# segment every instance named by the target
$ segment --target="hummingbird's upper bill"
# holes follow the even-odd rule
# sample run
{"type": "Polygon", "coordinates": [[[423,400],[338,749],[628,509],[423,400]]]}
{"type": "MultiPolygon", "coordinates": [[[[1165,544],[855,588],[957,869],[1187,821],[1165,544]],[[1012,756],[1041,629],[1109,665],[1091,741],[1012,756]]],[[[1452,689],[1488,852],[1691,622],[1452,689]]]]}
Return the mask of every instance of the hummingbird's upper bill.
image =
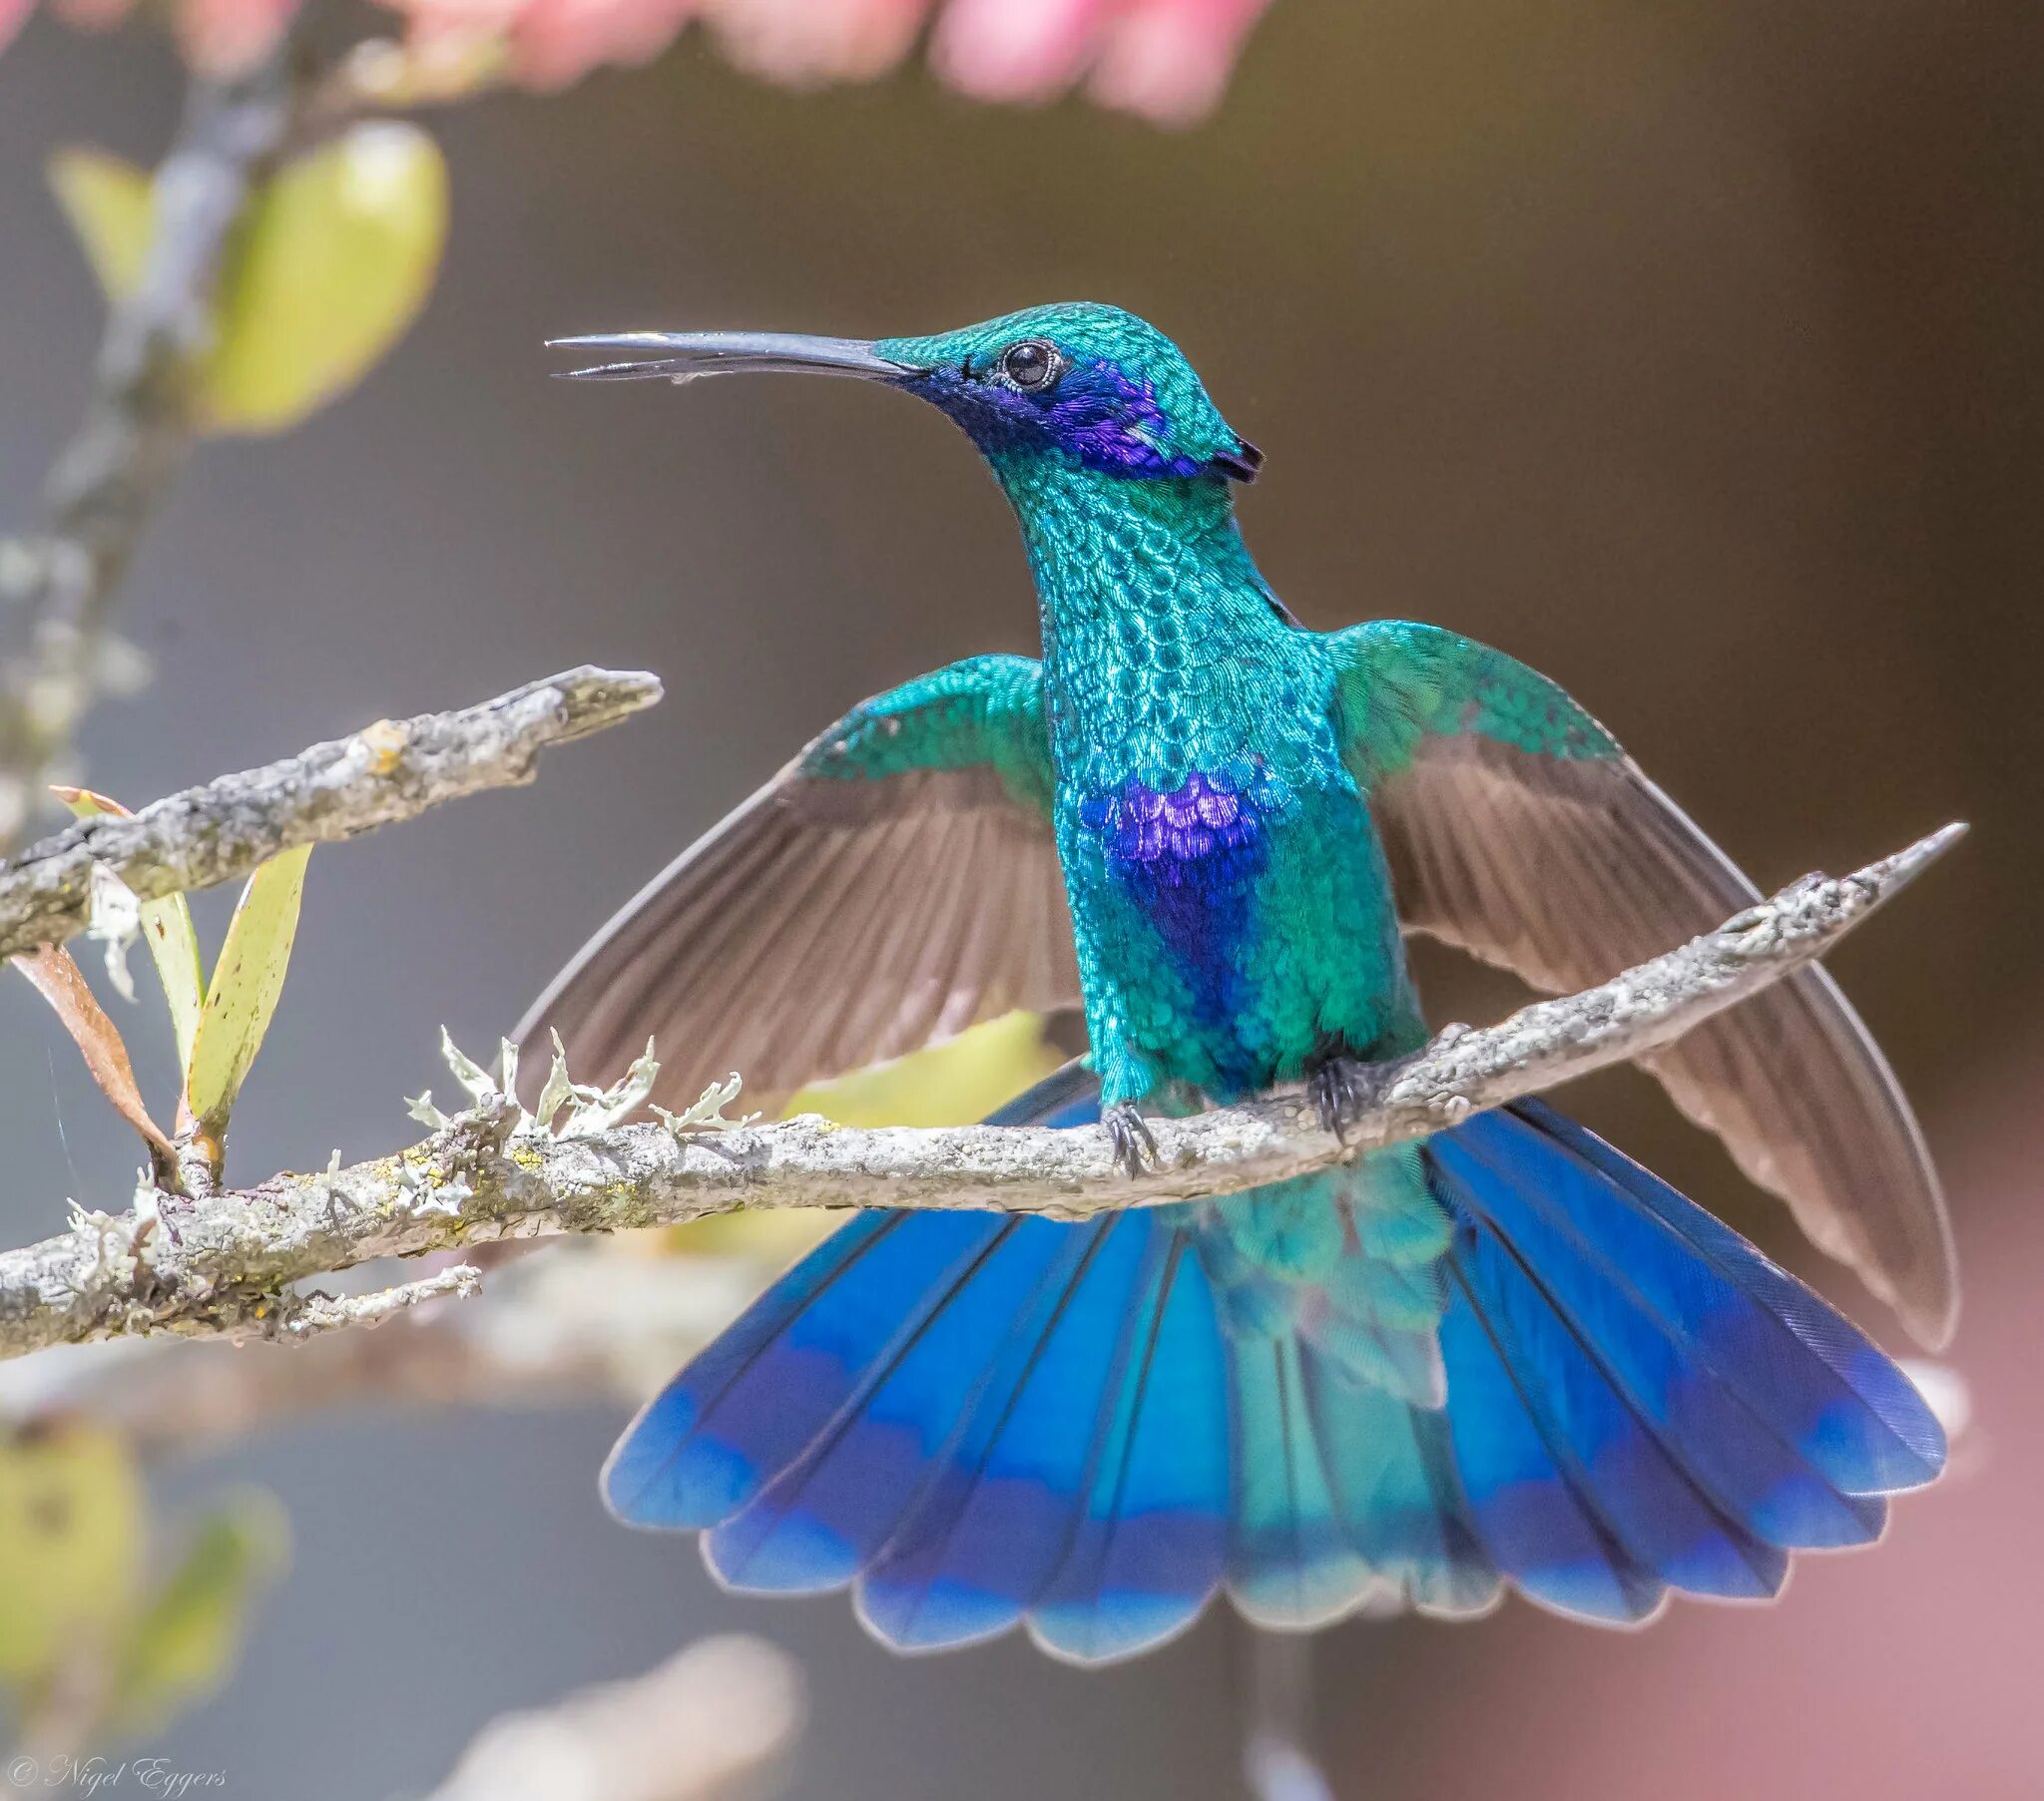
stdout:
{"type": "Polygon", "coordinates": [[[684,333],[639,331],[552,339],[548,347],[618,353],[628,359],[563,372],[564,378],[582,380],[664,379],[679,383],[707,375],[746,372],[791,372],[840,375],[875,380],[899,380],[923,372],[918,366],[880,356],[871,341],[793,333],[715,331],[684,333]]]}
{"type": "Polygon", "coordinates": [[[941,409],[973,439],[1004,483],[1031,483],[1033,470],[1054,469],[1058,477],[1241,483],[1255,479],[1262,455],[1227,425],[1179,348],[1147,322],[1115,307],[1072,301],[1035,307],[934,336],[853,339],[756,332],[637,332],[556,340],[560,346],[627,357],[571,371],[574,378],[605,381],[654,378],[683,383],[705,373],[780,371],[856,376],[910,392],[941,409]]]}

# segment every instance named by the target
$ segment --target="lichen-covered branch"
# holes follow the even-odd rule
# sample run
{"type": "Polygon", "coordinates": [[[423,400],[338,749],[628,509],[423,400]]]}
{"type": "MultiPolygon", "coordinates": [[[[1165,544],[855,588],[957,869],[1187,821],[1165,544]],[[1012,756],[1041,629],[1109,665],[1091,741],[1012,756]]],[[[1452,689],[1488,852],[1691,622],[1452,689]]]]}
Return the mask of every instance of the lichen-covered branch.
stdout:
{"type": "Polygon", "coordinates": [[[473,1265],[461,1264],[427,1277],[360,1295],[340,1296],[288,1293],[280,1297],[274,1337],[298,1343],[326,1333],[354,1326],[373,1327],[407,1312],[426,1301],[448,1296],[469,1297],[481,1292],[481,1271],[473,1265]]]}
{"type": "MultiPolygon", "coordinates": [[[[78,1416],[117,1430],[143,1458],[190,1457],[277,1423],[351,1409],[534,1408],[597,1400],[623,1410],[636,1407],[747,1304],[789,1254],[776,1233],[770,1245],[654,1256],[624,1254],[601,1238],[563,1240],[540,1255],[500,1256],[488,1270],[480,1293],[458,1306],[410,1307],[375,1331],[328,1330],[312,1344],[279,1332],[284,1349],[222,1338],[124,1337],[49,1356],[0,1362],[0,1424],[25,1427],[78,1416]]],[[[452,1269],[396,1292],[418,1299],[428,1284],[457,1276],[452,1269]]]]}
{"type": "Polygon", "coordinates": [[[618,722],[657,701],[662,691],[656,676],[583,667],[459,710],[377,722],[343,739],[317,744],[293,756],[160,799],[127,817],[103,816],[79,821],[0,868],[0,956],[64,941],[88,924],[95,866],[112,870],[144,901],[236,879],[289,847],[341,840],[474,792],[531,781],[539,752],[618,722]]]}
{"type": "Polygon", "coordinates": [[[1204,1197],[1303,1173],[1369,1148],[1424,1135],[1465,1117],[1658,1048],[1824,952],[1949,846],[1962,828],[1951,826],[1842,880],[1811,875],[1696,940],[1579,995],[1535,1004],[1486,1029],[1450,1028],[1412,1056],[1384,1066],[1344,1144],[1320,1129],[1305,1098],[1294,1091],[1181,1120],[1156,1120],[1157,1163],[1137,1177],[1118,1169],[1104,1131],[1007,1127],[853,1129],[808,1117],[758,1126],[681,1121],[556,1133],[501,1094],[481,1093],[475,1106],[399,1155],[188,1201],[155,1196],[160,1215],[80,1213],[67,1233],[0,1257],[0,1357],[128,1332],[260,1335],[272,1331],[280,1295],[292,1284],[367,1261],[511,1238],[607,1232],[759,1207],[966,1207],[1078,1217],[1125,1206],[1204,1197]]]}
{"type": "Polygon", "coordinates": [[[252,189],[291,132],[296,96],[287,41],[251,73],[228,83],[195,80],[176,141],[156,178],[155,230],[140,282],[110,313],[87,417],[52,468],[43,497],[43,524],[32,534],[0,542],[0,848],[12,847],[41,802],[40,786],[68,750],[74,726],[101,684],[107,659],[106,624],[138,541],[183,464],[193,436],[187,377],[195,352],[205,345],[215,280],[252,189]]]}

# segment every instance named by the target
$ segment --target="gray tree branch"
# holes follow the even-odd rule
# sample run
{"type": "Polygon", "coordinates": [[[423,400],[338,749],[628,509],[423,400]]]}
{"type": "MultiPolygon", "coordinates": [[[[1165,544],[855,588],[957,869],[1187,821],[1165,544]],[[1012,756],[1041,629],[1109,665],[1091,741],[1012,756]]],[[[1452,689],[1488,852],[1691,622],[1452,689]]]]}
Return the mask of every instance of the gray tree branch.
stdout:
{"type": "Polygon", "coordinates": [[[109,868],[144,900],[239,879],[285,848],[345,839],[472,793],[531,781],[539,752],[618,722],[658,700],[662,687],[653,675],[583,667],[459,710],[377,722],[345,738],[317,744],[293,756],[158,800],[126,818],[104,815],[77,822],[0,869],[0,956],[66,940],[88,924],[94,866],[109,868]]]}
{"type": "Polygon", "coordinates": [[[0,1357],[124,1333],[272,1335],[290,1285],[380,1257],[418,1255],[475,1243],[675,1223],[744,1207],[968,1207],[1077,1218],[1125,1206],[1201,1198],[1304,1173],[1368,1149],[1424,1135],[1468,1116],[1656,1049],[1826,951],[1952,844],[1963,828],[1952,825],[1842,880],[1811,875],[1692,942],[1576,996],[1533,1004],[1489,1029],[1449,1028],[1417,1053],[1384,1067],[1344,1145],[1322,1130],[1298,1092],[1153,1125],[1159,1154],[1154,1167],[1133,1178],[1116,1167],[1105,1132],[996,1127],[851,1129],[808,1117],[763,1126],[635,1125],[558,1135],[496,1093],[399,1155],[309,1175],[284,1172],[255,1187],[186,1201],[161,1195],[157,1215],[80,1213],[69,1232],[0,1257],[0,1357]]]}
{"type": "Polygon", "coordinates": [[[55,462],[43,495],[43,523],[35,533],[0,542],[0,848],[12,847],[42,802],[41,786],[69,750],[73,729],[100,686],[107,660],[106,627],[142,531],[169,491],[193,442],[188,371],[210,328],[210,303],[219,269],[253,187],[290,137],[297,98],[286,41],[256,70],[231,83],[194,80],[178,135],[156,179],[157,222],[140,283],[109,315],[87,417],[55,462]]]}

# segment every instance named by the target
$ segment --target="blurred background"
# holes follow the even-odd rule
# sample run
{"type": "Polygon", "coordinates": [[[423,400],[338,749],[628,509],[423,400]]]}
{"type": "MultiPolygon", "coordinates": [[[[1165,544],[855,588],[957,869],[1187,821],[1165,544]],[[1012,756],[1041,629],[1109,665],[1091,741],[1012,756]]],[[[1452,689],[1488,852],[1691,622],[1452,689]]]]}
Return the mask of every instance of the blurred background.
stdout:
{"type": "MultiPolygon", "coordinates": [[[[580,661],[659,671],[669,697],[653,714],[552,759],[539,782],[313,857],[290,988],[236,1123],[242,1175],[381,1153],[415,1137],[400,1098],[438,1080],[437,1028],[480,1050],[623,897],[852,700],[960,655],[1035,648],[1035,612],[1013,527],[970,451],[934,413],[840,382],[593,390],[549,382],[548,335],[645,325],[922,332],[1050,298],[1112,299],[1160,322],[1270,461],[1242,512],[1267,574],[1308,625],[1401,614],[1457,628],[1535,663],[1578,694],[1762,884],[1860,864],[1955,816],[1974,837],[1836,962],[1920,1109],[1949,1185],[1969,1296],[1954,1349],[1975,1416],[1945,1484],[1902,1502],[1878,1552],[1805,1563],[1771,1611],[1682,1605],[1644,1634],[1599,1634],[1512,1603],[1480,1625],[1356,1620],[1318,1638],[1306,1673],[1326,1775],[1340,1801],[1462,1797],[2036,1796],[2044,1786],[2031,1637],[2043,1593],[2044,1395],[2034,1377],[2044,1264],[2044,974],[2036,917],[2044,867],[2038,573],[2044,560],[2044,41],[2031,0],[1275,0],[1211,117],[1178,131],[1069,99],[1043,110],[976,106],[916,64],[874,84],[798,93],[750,79],[694,32],[650,65],[434,112],[453,197],[445,259],[420,321],[360,385],[286,437],[208,443],[142,545],[119,615],[156,680],[90,715],[79,734],[88,779],[131,804],[367,722],[471,701],[580,661]]],[[[1183,1641],[1123,1669],[1074,1673],[1014,1641],[921,1662],[868,1643],[841,1600],[778,1604],[720,1595],[688,1543],[630,1535],[604,1516],[593,1480],[621,1406],[425,1410],[368,1405],[281,1421],[151,1471],[161,1511],[246,1480],[283,1498],[296,1546],[228,1689],[153,1734],[148,1750],[286,1801],[425,1793],[488,1715],[646,1668],[706,1629],[762,1631],[804,1666],[812,1715],[789,1792],[810,1801],[916,1796],[1234,1797],[1256,1673],[1250,1635],[1219,1610],[1183,1641]]],[[[17,527],[84,405],[104,308],[43,173],[53,148],[87,142],[150,164],[173,134],[184,73],[147,32],[88,38],[38,17],[0,60],[0,525],[17,527]]],[[[25,984],[0,984],[0,1231],[14,1244],[59,1228],[65,1198],[120,1205],[137,1157],[25,984]]],[[[1875,1304],[1815,1259],[1717,1151],[1629,1073],[1571,1094],[1570,1105],[1907,1349],[1875,1304]]],[[[1422,968],[1439,1017],[1492,1017],[1513,992],[1432,958],[1422,968]]],[[[173,1085],[168,1034],[130,1030],[151,1093],[173,1085]]]]}

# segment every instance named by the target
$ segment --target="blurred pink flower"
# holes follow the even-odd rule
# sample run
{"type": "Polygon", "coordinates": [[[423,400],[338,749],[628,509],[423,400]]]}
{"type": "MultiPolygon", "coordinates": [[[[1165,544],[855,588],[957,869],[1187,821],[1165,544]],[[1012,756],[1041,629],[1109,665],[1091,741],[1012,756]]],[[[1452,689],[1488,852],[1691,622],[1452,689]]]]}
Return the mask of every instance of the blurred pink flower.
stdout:
{"type": "MultiPolygon", "coordinates": [[[[1098,102],[1169,125],[1194,123],[1218,103],[1249,33],[1271,0],[384,0],[404,20],[407,46],[443,67],[486,67],[495,51],[518,84],[541,91],[566,87],[602,65],[641,63],[660,53],[692,22],[701,22],[733,64],[760,78],[794,88],[878,77],[904,61],[927,26],[932,67],[943,83],[977,100],[1016,103],[1045,102],[1083,83],[1098,102]]],[[[170,15],[187,62],[206,73],[226,76],[247,68],[272,45],[300,0],[171,0],[170,15]]],[[[60,14],[79,26],[104,29],[127,17],[137,0],[52,0],[60,14]]],[[[12,36],[34,0],[0,0],[0,47],[12,36]]]]}
{"type": "Polygon", "coordinates": [[[296,9],[296,0],[181,0],[175,12],[175,28],[181,49],[190,67],[208,74],[231,76],[256,64],[272,46],[296,9]]]}
{"type": "MultiPolygon", "coordinates": [[[[534,88],[563,87],[603,64],[646,61],[688,24],[699,19],[734,64],[763,79],[794,88],[878,77],[906,58],[926,24],[931,26],[931,63],[940,80],[977,100],[1018,103],[1046,102],[1084,81],[1097,101],[1166,124],[1193,124],[1217,104],[1248,34],[1271,0],[385,0],[405,17],[414,43],[488,38],[505,44],[516,81],[534,88]]],[[[205,0],[213,5],[250,5],[256,0],[205,0]]]]}
{"type": "Polygon", "coordinates": [[[1169,125],[1190,125],[1214,109],[1223,94],[1246,40],[1271,0],[1133,0],[1109,23],[1091,79],[1090,92],[1100,103],[1169,125]]]}
{"type": "MultiPolygon", "coordinates": [[[[205,74],[226,79],[248,70],[267,52],[297,9],[298,0],[178,0],[166,13],[187,65],[205,74]]],[[[86,30],[105,30],[122,23],[135,8],[135,0],[55,0],[53,10],[69,24],[86,30]]],[[[0,45],[7,35],[4,18],[0,18],[0,45]]],[[[10,0],[0,0],[2,14],[10,0]]]]}
{"type": "Polygon", "coordinates": [[[1103,20],[1121,9],[1101,0],[951,0],[937,23],[930,58],[940,78],[976,98],[1009,102],[1040,101],[1057,95],[1074,83],[1093,49],[1103,20]]]}
{"type": "Polygon", "coordinates": [[[896,66],[911,50],[927,10],[928,0],[708,0],[702,12],[728,58],[738,67],[762,79],[792,87],[812,87],[835,81],[874,79],[896,66]]]}

